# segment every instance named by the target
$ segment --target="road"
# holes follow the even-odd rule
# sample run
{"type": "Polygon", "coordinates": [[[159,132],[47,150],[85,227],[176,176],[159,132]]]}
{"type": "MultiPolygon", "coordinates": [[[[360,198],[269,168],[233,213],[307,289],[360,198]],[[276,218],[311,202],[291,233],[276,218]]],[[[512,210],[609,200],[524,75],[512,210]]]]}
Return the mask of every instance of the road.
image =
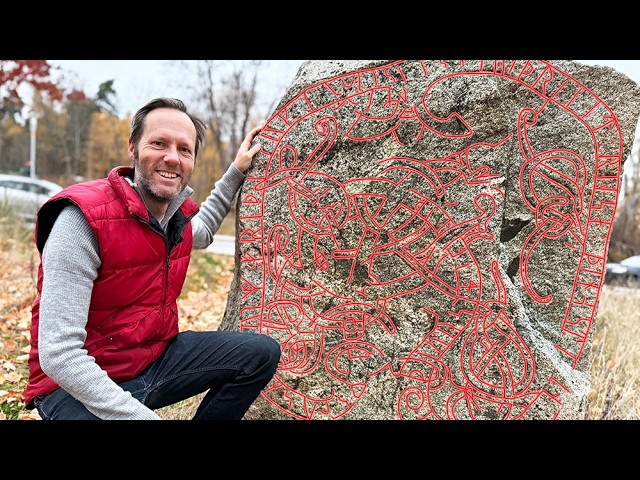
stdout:
{"type": "Polygon", "coordinates": [[[210,246],[206,250],[211,253],[234,256],[235,254],[235,237],[226,235],[215,235],[214,240],[210,246]]]}

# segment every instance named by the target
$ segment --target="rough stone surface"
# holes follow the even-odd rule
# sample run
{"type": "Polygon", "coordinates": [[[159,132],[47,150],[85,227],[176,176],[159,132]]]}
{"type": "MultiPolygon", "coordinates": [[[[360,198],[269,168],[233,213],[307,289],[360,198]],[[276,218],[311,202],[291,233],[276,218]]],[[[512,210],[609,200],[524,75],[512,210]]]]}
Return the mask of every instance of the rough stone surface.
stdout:
{"type": "Polygon", "coordinates": [[[283,355],[277,375],[248,412],[246,419],[584,419],[590,390],[591,342],[613,217],[619,193],[623,165],[630,152],[640,108],[640,89],[632,80],[610,68],[586,66],[572,61],[509,60],[337,61],[305,62],[257,140],[263,145],[238,196],[236,270],[221,329],[266,333],[281,342],[283,355]]]}

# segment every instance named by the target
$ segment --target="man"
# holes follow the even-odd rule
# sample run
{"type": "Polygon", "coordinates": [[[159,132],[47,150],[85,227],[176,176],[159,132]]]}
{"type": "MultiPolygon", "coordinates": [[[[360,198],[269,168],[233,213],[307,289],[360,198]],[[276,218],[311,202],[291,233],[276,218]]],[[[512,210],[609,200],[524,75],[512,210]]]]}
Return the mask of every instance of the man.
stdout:
{"type": "Polygon", "coordinates": [[[144,105],[133,117],[128,152],[134,167],[115,167],[106,178],[73,185],[52,197],[38,212],[35,237],[41,260],[37,283],[38,294],[32,309],[31,346],[29,361],[30,375],[24,398],[28,409],[36,407],[42,419],[162,419],[153,411],[207,391],[193,419],[240,419],[275,374],[280,357],[280,346],[273,338],[259,333],[178,331],[177,299],[184,283],[192,248],[206,248],[226,215],[260,144],[250,145],[262,127],[254,128],[245,138],[232,164],[200,207],[189,198],[193,191],[188,185],[198,153],[204,142],[206,123],[189,113],[181,100],[159,97],[144,105]]]}

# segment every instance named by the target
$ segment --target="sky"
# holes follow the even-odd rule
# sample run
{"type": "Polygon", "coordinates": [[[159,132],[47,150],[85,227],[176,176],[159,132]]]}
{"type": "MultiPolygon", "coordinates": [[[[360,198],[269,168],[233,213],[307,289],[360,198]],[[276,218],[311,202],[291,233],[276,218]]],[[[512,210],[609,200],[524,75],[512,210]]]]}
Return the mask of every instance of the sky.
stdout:
{"type": "MultiPolygon", "coordinates": [[[[84,90],[87,95],[93,96],[97,93],[99,85],[108,80],[114,80],[114,86],[117,96],[116,107],[120,115],[132,114],[149,100],[161,96],[171,96],[189,100],[185,91],[173,86],[174,83],[169,81],[167,72],[176,72],[168,67],[168,60],[49,60],[50,64],[61,67],[75,87],[84,90]]],[[[263,60],[258,87],[261,94],[265,114],[272,113],[267,111],[269,107],[280,99],[292,81],[304,60],[263,60]]],[[[587,65],[598,65],[611,67],[624,74],[640,85],[640,60],[576,60],[587,65]]]]}
{"type": "Polygon", "coordinates": [[[640,60],[577,60],[578,62],[590,65],[597,65],[611,67],[620,72],[626,75],[640,86],[640,60]]]}
{"type": "MultiPolygon", "coordinates": [[[[105,81],[114,80],[113,88],[116,92],[118,115],[132,114],[152,98],[167,96],[181,98],[188,103],[189,97],[185,90],[176,86],[176,69],[169,66],[170,60],[48,60],[51,65],[62,67],[65,78],[75,87],[82,90],[90,97],[95,96],[100,85],[105,81]]],[[[274,107],[283,95],[295,76],[303,60],[261,60],[262,63],[257,87],[261,94],[258,100],[263,102],[266,111],[270,105],[274,107]]]]}

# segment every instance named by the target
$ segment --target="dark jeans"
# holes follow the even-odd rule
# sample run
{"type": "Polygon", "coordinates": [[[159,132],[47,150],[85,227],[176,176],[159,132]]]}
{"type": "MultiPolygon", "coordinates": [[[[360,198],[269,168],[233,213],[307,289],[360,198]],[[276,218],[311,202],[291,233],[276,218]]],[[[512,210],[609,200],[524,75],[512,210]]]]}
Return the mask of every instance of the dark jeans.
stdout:
{"type": "MultiPolygon", "coordinates": [[[[269,383],[276,371],[280,357],[280,344],[265,334],[222,331],[210,332],[198,332],[186,331],[179,334],[159,359],[137,377],[120,385],[145,405],[154,410],[179,402],[208,390],[194,415],[193,420],[240,420],[264,387],[269,383]]],[[[36,407],[43,420],[71,419],[86,420],[98,420],[82,404],[64,390],[60,388],[54,392],[36,400],[36,407]]]]}

